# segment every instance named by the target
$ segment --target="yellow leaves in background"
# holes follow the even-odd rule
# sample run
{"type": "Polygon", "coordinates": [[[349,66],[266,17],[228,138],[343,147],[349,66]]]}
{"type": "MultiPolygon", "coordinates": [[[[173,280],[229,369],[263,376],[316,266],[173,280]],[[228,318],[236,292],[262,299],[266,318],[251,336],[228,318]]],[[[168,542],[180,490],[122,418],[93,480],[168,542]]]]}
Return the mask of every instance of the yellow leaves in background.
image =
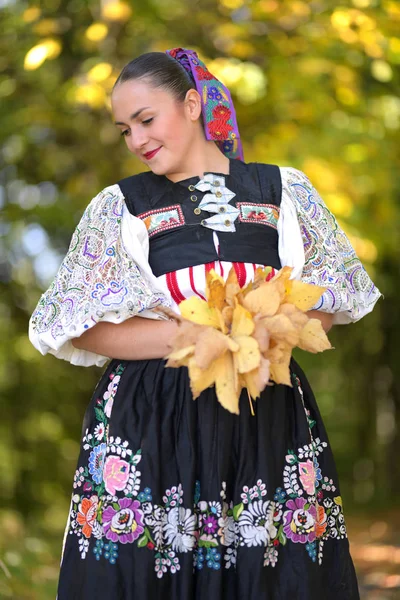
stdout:
{"type": "Polygon", "coordinates": [[[268,283],[265,279],[271,268],[257,269],[253,282],[243,289],[239,285],[235,271],[231,269],[226,282],[212,270],[207,276],[207,302],[195,296],[180,303],[181,317],[175,317],[179,324],[178,332],[172,344],[173,351],[168,355],[167,367],[188,366],[192,392],[195,399],[208,387],[215,385],[217,397],[222,406],[233,413],[239,413],[239,399],[242,389],[246,388],[250,397],[256,399],[270,380],[291,386],[289,366],[292,350],[296,346],[311,352],[320,352],[331,347],[319,319],[309,319],[305,313],[313,307],[325,289],[290,279],[292,268],[284,267],[268,283]]]}
{"type": "Polygon", "coordinates": [[[97,64],[89,70],[87,76],[90,81],[98,83],[102,82],[108,79],[112,74],[113,69],[111,64],[103,62],[97,64]]]}
{"type": "Polygon", "coordinates": [[[107,36],[108,32],[108,27],[105,23],[97,22],[92,24],[86,29],[85,33],[85,37],[90,41],[95,42],[99,42],[103,40],[107,36]]]}
{"type": "Polygon", "coordinates": [[[62,49],[62,46],[60,40],[49,38],[43,41],[29,50],[25,57],[24,64],[25,70],[34,70],[38,68],[48,59],[54,59],[58,57],[62,49]]]}
{"type": "Polygon", "coordinates": [[[107,98],[105,89],[101,86],[93,83],[86,83],[88,84],[79,85],[71,90],[68,95],[68,99],[73,103],[80,104],[84,104],[88,105],[93,108],[100,108],[104,106],[107,98]]]}
{"type": "Polygon", "coordinates": [[[102,15],[106,20],[115,21],[127,21],[131,16],[132,12],[132,8],[127,3],[111,0],[103,0],[102,7],[102,15]]]}
{"type": "Polygon", "coordinates": [[[29,23],[36,21],[41,15],[41,10],[39,7],[33,6],[28,8],[22,13],[22,18],[24,22],[29,23]]]}
{"type": "Polygon", "coordinates": [[[243,62],[235,58],[218,58],[207,62],[208,69],[230,89],[240,100],[244,104],[250,104],[265,96],[267,83],[267,79],[261,67],[251,62],[243,62]]]}
{"type": "Polygon", "coordinates": [[[393,72],[392,68],[389,63],[383,60],[374,60],[371,65],[371,73],[373,77],[377,80],[381,82],[388,82],[392,80],[393,76],[393,72]]]}

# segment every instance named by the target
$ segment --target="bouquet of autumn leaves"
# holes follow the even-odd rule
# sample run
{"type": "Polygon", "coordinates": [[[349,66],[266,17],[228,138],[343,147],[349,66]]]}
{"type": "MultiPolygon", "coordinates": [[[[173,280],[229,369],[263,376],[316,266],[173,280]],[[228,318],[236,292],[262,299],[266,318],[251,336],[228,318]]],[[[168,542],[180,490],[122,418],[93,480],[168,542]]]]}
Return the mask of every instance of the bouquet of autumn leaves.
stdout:
{"type": "Polygon", "coordinates": [[[249,400],[258,398],[265,386],[272,383],[291,385],[289,365],[293,348],[297,347],[315,353],[332,348],[319,319],[310,319],[305,313],[312,308],[326,288],[290,279],[292,268],[284,267],[267,282],[266,278],[272,269],[268,267],[256,269],[254,281],[244,288],[240,287],[235,270],[231,269],[226,282],[212,270],[207,275],[206,301],[194,296],[178,304],[181,315],[161,309],[178,322],[179,326],[177,334],[172,342],[172,351],[167,357],[167,367],[188,367],[192,394],[195,399],[207,388],[215,384],[218,401],[230,412],[239,414],[239,398],[243,388],[247,389],[249,400]]]}

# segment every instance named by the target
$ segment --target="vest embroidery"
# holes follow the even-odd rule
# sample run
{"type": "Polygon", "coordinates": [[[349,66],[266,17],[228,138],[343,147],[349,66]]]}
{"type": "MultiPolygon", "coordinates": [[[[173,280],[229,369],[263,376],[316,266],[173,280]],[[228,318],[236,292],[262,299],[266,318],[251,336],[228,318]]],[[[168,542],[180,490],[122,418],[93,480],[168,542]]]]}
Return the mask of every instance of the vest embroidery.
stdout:
{"type": "Polygon", "coordinates": [[[279,207],[271,204],[254,204],[246,202],[238,202],[236,205],[240,212],[239,217],[239,221],[245,223],[260,223],[271,227],[277,230],[277,224],[279,216],[279,207]]]}
{"type": "Polygon", "coordinates": [[[184,216],[180,204],[176,205],[157,209],[138,214],[137,217],[144,221],[150,238],[156,234],[166,230],[172,229],[183,226],[185,222],[184,216]]]}

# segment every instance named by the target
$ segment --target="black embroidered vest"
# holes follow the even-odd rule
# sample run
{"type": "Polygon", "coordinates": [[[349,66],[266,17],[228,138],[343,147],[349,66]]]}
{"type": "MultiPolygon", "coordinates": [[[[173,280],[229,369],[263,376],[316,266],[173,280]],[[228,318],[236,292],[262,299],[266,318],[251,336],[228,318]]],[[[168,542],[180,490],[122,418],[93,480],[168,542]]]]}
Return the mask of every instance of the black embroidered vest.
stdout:
{"type": "Polygon", "coordinates": [[[238,160],[230,160],[230,174],[214,174],[225,178],[225,186],[236,195],[229,203],[239,209],[240,213],[234,223],[236,232],[217,232],[219,243],[219,252],[215,248],[213,237],[213,230],[203,225],[204,219],[213,215],[200,209],[198,205],[206,193],[195,189],[194,186],[200,181],[200,177],[194,177],[175,183],[162,176],[149,172],[129,177],[118,182],[125,199],[128,210],[135,216],[145,221],[149,232],[149,262],[155,276],[184,268],[214,261],[245,262],[264,264],[279,269],[281,265],[278,252],[278,236],[276,227],[281,199],[282,186],[280,172],[278,166],[254,163],[244,163],[238,160]]]}

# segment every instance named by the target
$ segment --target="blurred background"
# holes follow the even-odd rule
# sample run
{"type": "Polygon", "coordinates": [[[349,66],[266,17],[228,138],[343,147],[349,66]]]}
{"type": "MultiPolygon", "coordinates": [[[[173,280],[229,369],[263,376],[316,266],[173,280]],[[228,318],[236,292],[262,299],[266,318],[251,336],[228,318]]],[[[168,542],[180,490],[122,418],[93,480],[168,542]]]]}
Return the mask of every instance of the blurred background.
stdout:
{"type": "Polygon", "coordinates": [[[336,350],[319,356],[297,355],[314,387],[336,457],[353,551],[365,600],[400,598],[400,434],[399,430],[400,386],[395,378],[400,356],[397,338],[400,334],[399,283],[400,2],[393,0],[357,0],[337,2],[326,0],[139,0],[130,3],[111,0],[43,0],[39,2],[0,0],[0,210],[0,395],[0,599],[45,600],[55,597],[58,566],[84,411],[101,370],[74,367],[51,356],[43,357],[27,341],[28,320],[43,290],[49,285],[67,248],[73,230],[89,200],[104,187],[142,169],[127,151],[109,113],[109,93],[122,65],[143,52],[181,46],[195,49],[213,72],[230,87],[237,107],[246,160],[295,166],[306,172],[352,241],[366,268],[385,296],[374,312],[357,324],[337,328],[329,335],[336,350]]]}

